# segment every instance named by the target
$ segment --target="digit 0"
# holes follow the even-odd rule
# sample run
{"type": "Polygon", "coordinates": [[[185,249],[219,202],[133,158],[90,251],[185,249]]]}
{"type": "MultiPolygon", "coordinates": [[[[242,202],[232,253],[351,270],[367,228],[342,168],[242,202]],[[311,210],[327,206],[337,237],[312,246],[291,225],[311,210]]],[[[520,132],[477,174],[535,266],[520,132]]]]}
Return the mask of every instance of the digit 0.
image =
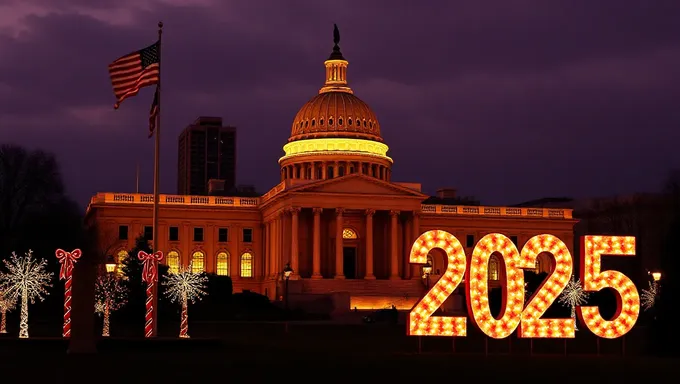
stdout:
{"type": "Polygon", "coordinates": [[[538,255],[544,252],[551,254],[556,263],[549,276],[530,299],[522,314],[518,337],[527,338],[575,338],[575,319],[542,319],[541,317],[559,296],[567,285],[572,274],[573,264],[572,256],[565,244],[555,236],[547,234],[543,234],[532,237],[521,250],[519,266],[527,269],[534,268],[538,255]]]}
{"type": "Polygon", "coordinates": [[[466,267],[466,259],[463,247],[455,236],[445,231],[437,230],[431,230],[420,235],[413,245],[410,254],[410,263],[423,264],[427,263],[427,255],[434,248],[442,249],[447,255],[447,267],[445,273],[413,308],[409,315],[408,335],[435,336],[466,336],[466,317],[432,316],[435,311],[439,308],[457,287],[460,283],[465,273],[466,267]]]}
{"type": "Polygon", "coordinates": [[[606,320],[601,316],[598,306],[583,306],[577,308],[578,316],[595,335],[604,338],[613,339],[624,335],[631,330],[639,317],[640,301],[638,292],[632,281],[621,272],[613,270],[601,271],[601,255],[620,256],[635,256],[635,237],[585,236],[581,238],[581,278],[586,292],[595,292],[609,287],[616,291],[617,299],[617,308],[613,320],[606,320]]]}
{"type": "Polygon", "coordinates": [[[501,234],[493,233],[485,236],[475,246],[470,262],[470,267],[466,281],[468,296],[468,309],[475,323],[484,333],[490,337],[498,339],[510,336],[519,325],[524,304],[524,280],[523,271],[518,268],[519,258],[519,251],[509,238],[501,234]],[[503,313],[499,319],[494,318],[491,313],[489,305],[488,272],[489,259],[493,253],[500,253],[504,262],[506,274],[505,279],[505,289],[503,289],[503,313]]]}

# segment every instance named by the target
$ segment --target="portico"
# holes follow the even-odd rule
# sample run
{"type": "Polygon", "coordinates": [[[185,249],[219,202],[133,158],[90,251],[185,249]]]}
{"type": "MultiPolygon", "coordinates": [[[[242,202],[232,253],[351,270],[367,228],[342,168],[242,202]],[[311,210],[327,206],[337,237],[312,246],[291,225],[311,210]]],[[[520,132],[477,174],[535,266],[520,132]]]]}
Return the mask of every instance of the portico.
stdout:
{"type": "Polygon", "coordinates": [[[417,236],[418,221],[417,216],[421,201],[427,197],[417,190],[357,173],[333,179],[305,183],[292,188],[268,201],[263,209],[265,232],[270,244],[265,264],[269,266],[268,275],[275,277],[282,266],[289,262],[294,271],[293,279],[346,279],[348,275],[358,279],[386,279],[397,280],[410,278],[412,269],[408,267],[408,254],[410,246],[417,236]],[[346,248],[354,248],[356,270],[346,274],[345,267],[346,248]]]}

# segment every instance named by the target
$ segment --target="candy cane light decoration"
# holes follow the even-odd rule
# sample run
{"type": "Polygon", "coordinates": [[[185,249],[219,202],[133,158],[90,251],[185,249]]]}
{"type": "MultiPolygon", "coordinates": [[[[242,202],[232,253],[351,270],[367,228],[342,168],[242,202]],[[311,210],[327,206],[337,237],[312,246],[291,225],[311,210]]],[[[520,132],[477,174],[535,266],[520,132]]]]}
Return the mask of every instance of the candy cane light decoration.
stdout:
{"type": "Polygon", "coordinates": [[[147,283],[146,292],[146,304],[145,327],[145,337],[149,338],[153,336],[153,328],[155,320],[153,315],[154,289],[155,284],[158,280],[158,264],[163,258],[163,254],[161,250],[150,254],[143,251],[139,251],[138,256],[139,260],[143,262],[142,280],[147,283]]]}
{"type": "Polygon", "coordinates": [[[63,337],[66,338],[70,337],[71,331],[71,307],[72,285],[72,275],[75,264],[82,255],[81,249],[76,249],[70,252],[65,251],[62,249],[57,249],[55,253],[58,260],[61,265],[59,277],[60,280],[65,280],[64,305],[63,333],[63,337]]]}

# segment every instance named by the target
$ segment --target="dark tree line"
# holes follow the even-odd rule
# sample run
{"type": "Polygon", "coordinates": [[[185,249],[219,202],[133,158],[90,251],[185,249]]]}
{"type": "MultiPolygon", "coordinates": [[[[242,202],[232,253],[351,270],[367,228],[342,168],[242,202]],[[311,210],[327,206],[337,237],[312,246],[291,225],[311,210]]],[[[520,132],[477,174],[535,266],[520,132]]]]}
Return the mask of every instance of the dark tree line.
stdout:
{"type": "MultiPolygon", "coordinates": [[[[61,324],[55,319],[62,316],[60,309],[63,302],[63,282],[58,281],[59,266],[54,254],[57,247],[69,250],[76,248],[86,248],[87,238],[82,226],[82,210],[73,200],[66,196],[60,168],[54,155],[45,151],[29,149],[14,145],[1,145],[0,150],[0,260],[7,259],[13,251],[21,255],[30,249],[34,251],[34,257],[48,260],[48,270],[54,273],[54,286],[51,290],[46,302],[31,308],[32,317],[31,322],[42,322],[46,324],[56,324],[57,329],[61,324]]],[[[51,329],[44,331],[56,334],[60,331],[51,329]]],[[[5,267],[0,263],[0,269],[5,267]]],[[[10,326],[15,322],[9,321],[10,326]]]]}

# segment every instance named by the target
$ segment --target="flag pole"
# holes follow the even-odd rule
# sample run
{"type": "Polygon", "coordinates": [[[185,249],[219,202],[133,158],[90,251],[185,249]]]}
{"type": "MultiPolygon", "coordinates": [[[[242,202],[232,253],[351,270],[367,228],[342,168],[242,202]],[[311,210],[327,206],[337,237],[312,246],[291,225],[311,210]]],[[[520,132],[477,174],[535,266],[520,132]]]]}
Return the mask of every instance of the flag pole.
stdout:
{"type": "MultiPolygon", "coordinates": [[[[159,193],[160,169],[160,142],[161,120],[160,116],[161,106],[161,50],[162,46],[161,42],[163,23],[159,21],[158,26],[158,56],[159,68],[157,88],[157,100],[158,112],[156,117],[155,134],[154,180],[153,192],[154,194],[153,215],[153,232],[152,251],[156,253],[159,249],[159,202],[160,198],[159,193]]],[[[153,295],[153,337],[157,337],[157,319],[158,299],[157,284],[155,284],[153,295]]],[[[158,264],[158,260],[153,262],[158,264]]]]}
{"type": "Polygon", "coordinates": [[[139,162],[137,162],[136,167],[136,193],[139,194],[139,162]]]}

